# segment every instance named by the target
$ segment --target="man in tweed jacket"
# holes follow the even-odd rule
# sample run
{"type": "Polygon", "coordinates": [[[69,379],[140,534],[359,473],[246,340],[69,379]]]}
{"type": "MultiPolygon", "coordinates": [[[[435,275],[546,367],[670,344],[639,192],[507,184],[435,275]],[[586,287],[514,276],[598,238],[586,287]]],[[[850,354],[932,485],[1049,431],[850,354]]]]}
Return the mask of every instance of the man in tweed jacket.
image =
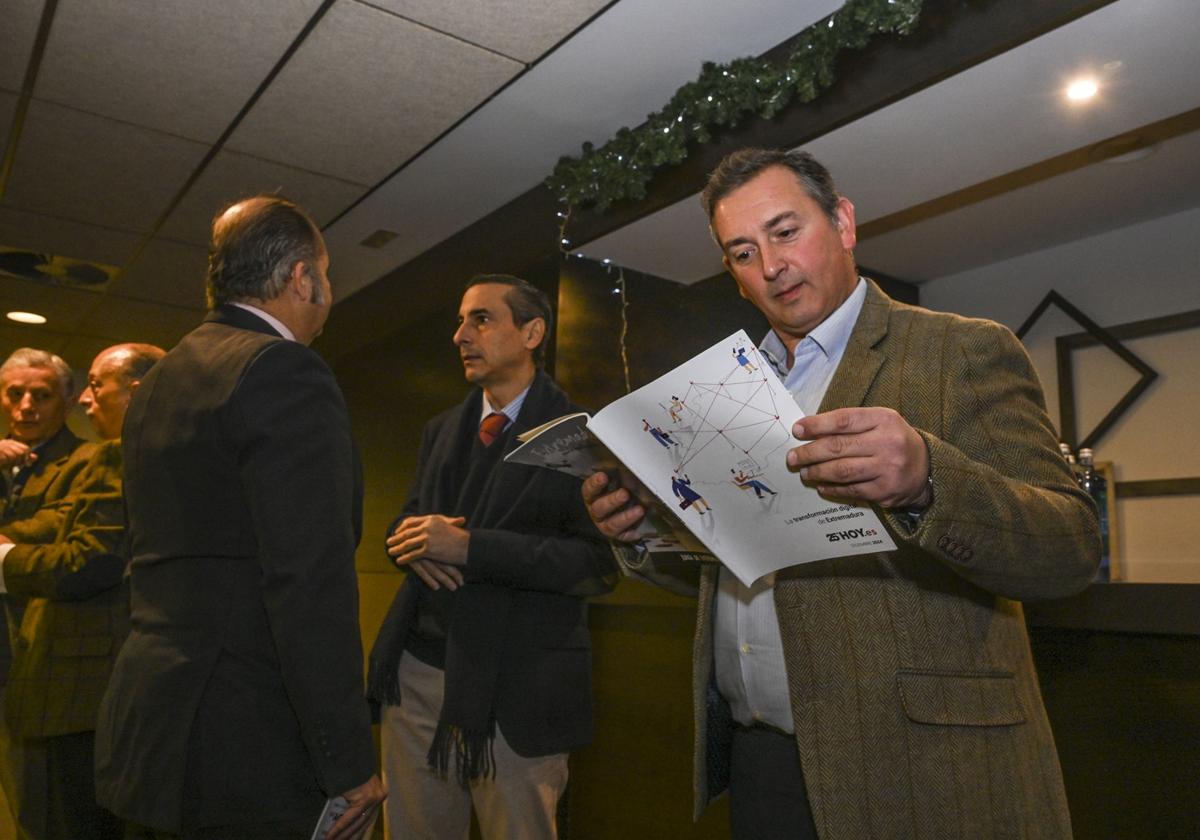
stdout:
{"type": "MultiPolygon", "coordinates": [[[[805,153],[746,150],[730,155],[713,174],[702,198],[717,241],[741,293],[765,314],[773,329],[760,348],[807,414],[792,431],[808,444],[789,452],[788,465],[825,496],[869,502],[882,512],[899,550],[792,566],[747,588],[714,566],[702,572],[694,653],[697,816],[710,799],[730,789],[733,833],[736,838],[1070,837],[1070,824],[1057,756],[1033,667],[1019,600],[1064,596],[1084,587],[1095,572],[1099,551],[1096,513],[1060,459],[1035,373],[1015,337],[1000,325],[899,305],[856,273],[854,207],[836,192],[827,170],[805,153]]],[[[612,538],[629,541],[642,512],[624,489],[605,491],[607,477],[595,476],[583,486],[593,520],[612,538]]]]}
{"type": "MultiPolygon", "coordinates": [[[[42,838],[122,837],[122,823],[95,803],[92,754],[97,709],[129,623],[128,588],[122,585],[124,562],[120,432],[127,402],[144,374],[164,353],[152,345],[128,344],[107,348],[95,358],[79,400],[103,442],[83,445],[61,425],[67,389],[63,390],[63,412],[51,409],[41,413],[59,424],[52,438],[66,436],[77,445],[60,458],[53,458],[50,443],[36,449],[44,471],[29,476],[15,493],[0,525],[0,577],[9,599],[14,654],[3,706],[11,766],[20,783],[10,796],[23,836],[42,838]]],[[[27,386],[21,400],[30,417],[36,388],[27,386]]],[[[47,354],[17,356],[23,361],[56,360],[47,354]]],[[[21,406],[15,404],[9,417],[18,431],[21,406]]],[[[24,369],[59,376],[54,365],[24,369]]]]}

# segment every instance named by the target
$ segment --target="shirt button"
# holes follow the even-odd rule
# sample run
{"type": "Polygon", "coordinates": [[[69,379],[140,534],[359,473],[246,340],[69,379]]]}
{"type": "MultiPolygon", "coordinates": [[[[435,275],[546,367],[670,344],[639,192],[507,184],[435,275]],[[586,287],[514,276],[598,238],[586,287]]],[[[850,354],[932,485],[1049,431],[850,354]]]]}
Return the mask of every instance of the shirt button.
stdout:
{"type": "Polygon", "coordinates": [[[746,654],[750,653],[751,649],[750,644],[741,644],[740,649],[741,653],[746,654]]]}

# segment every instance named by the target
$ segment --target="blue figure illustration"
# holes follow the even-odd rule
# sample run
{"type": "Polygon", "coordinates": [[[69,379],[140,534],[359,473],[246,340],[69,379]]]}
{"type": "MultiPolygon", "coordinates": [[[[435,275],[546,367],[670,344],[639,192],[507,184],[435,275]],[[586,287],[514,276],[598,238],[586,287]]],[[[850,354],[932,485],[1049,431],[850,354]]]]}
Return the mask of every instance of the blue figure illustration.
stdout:
{"type": "Polygon", "coordinates": [[[711,511],[712,507],[692,488],[690,479],[686,474],[681,478],[675,475],[672,479],[672,490],[675,496],[681,500],[679,506],[685,511],[688,507],[695,506],[700,515],[704,515],[706,511],[711,511]]]}
{"type": "Polygon", "coordinates": [[[763,499],[763,491],[773,496],[777,494],[763,483],[755,476],[751,475],[746,475],[744,471],[740,470],[736,471],[731,468],[730,471],[733,476],[733,480],[736,485],[744,489],[752,489],[755,493],[757,498],[763,499]]]}
{"type": "Polygon", "coordinates": [[[672,446],[679,446],[679,443],[671,439],[669,433],[665,432],[656,426],[651,426],[645,418],[642,419],[644,424],[643,431],[647,432],[658,442],[665,448],[669,448],[672,446]]]}
{"type": "Polygon", "coordinates": [[[757,370],[757,366],[754,365],[746,355],[743,347],[737,347],[732,352],[740,366],[749,373],[751,373],[757,370]]]}

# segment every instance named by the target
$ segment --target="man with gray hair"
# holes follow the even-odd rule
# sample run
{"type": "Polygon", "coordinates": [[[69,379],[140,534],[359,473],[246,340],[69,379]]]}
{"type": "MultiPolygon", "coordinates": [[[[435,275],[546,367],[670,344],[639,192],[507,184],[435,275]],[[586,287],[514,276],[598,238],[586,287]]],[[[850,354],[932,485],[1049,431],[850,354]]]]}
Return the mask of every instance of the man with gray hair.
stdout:
{"type": "MultiPolygon", "coordinates": [[[[126,405],[147,370],[165,353],[160,348],[142,344],[121,344],[102,351],[94,360],[80,399],[102,443],[77,445],[56,470],[49,444],[33,445],[23,458],[32,468],[11,499],[11,513],[0,526],[0,591],[6,592],[15,649],[3,706],[10,764],[20,782],[9,795],[22,835],[33,838],[120,838],[123,832],[119,819],[96,804],[93,781],[93,751],[96,714],[116,653],[128,629],[128,589],[122,585],[124,566],[120,433],[126,405]]],[[[37,351],[19,351],[0,371],[13,431],[29,440],[46,434],[71,435],[62,425],[68,389],[51,386],[70,380],[66,365],[57,357],[37,351]]],[[[17,455],[21,448],[9,444],[8,451],[17,455]]]]}
{"type": "Polygon", "coordinates": [[[310,837],[326,801],[343,795],[349,807],[327,836],[334,840],[365,832],[385,794],[378,776],[363,678],[354,554],[361,519],[361,480],[343,397],[327,364],[306,346],[320,332],[331,306],[327,251],[316,225],[300,207],[277,196],[258,196],[232,205],[214,220],[208,274],[209,316],[153,368],[131,400],[123,434],[130,555],[132,625],[100,709],[95,747],[98,801],[132,823],[127,837],[259,839],[310,837]]]}

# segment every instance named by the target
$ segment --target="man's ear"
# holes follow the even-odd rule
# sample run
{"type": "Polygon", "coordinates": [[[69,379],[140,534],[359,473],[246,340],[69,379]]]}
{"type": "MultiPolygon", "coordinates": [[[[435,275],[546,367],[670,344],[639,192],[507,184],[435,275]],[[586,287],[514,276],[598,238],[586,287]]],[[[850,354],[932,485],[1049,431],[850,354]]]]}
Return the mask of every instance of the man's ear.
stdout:
{"type": "Polygon", "coordinates": [[[545,334],[546,328],[546,323],[543,318],[537,317],[532,319],[524,325],[525,335],[525,340],[524,345],[526,349],[533,350],[540,344],[545,334]]]}
{"type": "Polygon", "coordinates": [[[854,205],[844,197],[839,197],[835,210],[835,227],[839,234],[843,248],[847,251],[852,251],[856,244],[856,222],[854,205]]]}
{"type": "Polygon", "coordinates": [[[299,261],[293,265],[287,284],[287,290],[304,301],[309,300],[312,287],[312,273],[307,262],[299,261]]]}

